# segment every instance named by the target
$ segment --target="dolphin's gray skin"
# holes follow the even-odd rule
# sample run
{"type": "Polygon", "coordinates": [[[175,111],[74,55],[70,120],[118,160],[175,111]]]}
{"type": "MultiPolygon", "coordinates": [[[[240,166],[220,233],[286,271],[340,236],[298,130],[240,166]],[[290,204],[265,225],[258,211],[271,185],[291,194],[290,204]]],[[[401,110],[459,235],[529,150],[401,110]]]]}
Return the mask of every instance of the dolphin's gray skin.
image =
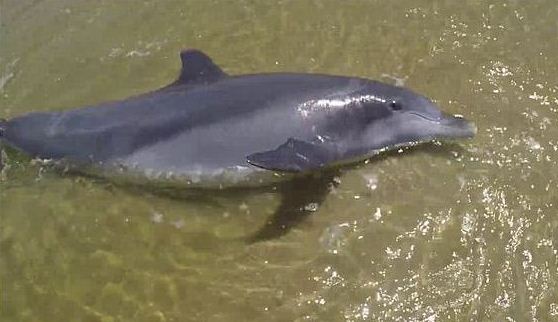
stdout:
{"type": "Polygon", "coordinates": [[[203,53],[194,49],[181,52],[182,69],[179,79],[167,87],[145,94],[118,101],[59,112],[32,113],[0,123],[0,138],[12,146],[36,158],[60,160],[112,173],[117,169],[128,169],[127,173],[144,175],[150,179],[172,179],[205,186],[250,183],[263,168],[279,172],[307,172],[366,158],[382,149],[436,139],[471,137],[475,132],[474,126],[466,120],[443,114],[430,100],[407,89],[361,78],[308,74],[281,73],[228,76],[203,53]]]}
{"type": "Polygon", "coordinates": [[[302,218],[297,213],[307,202],[322,200],[337,166],[364,159],[385,149],[433,140],[472,137],[476,131],[474,125],[464,119],[444,114],[428,99],[407,89],[366,79],[325,75],[285,73],[228,76],[200,51],[188,50],[181,53],[182,69],[179,78],[171,84],[158,90],[122,100],[60,112],[33,113],[0,122],[0,141],[39,159],[51,159],[85,172],[152,183],[162,182],[199,187],[250,186],[269,183],[278,178],[291,178],[290,183],[283,187],[283,203],[269,224],[254,236],[254,240],[273,237],[302,218]],[[292,172],[322,174],[309,176],[277,175],[292,172]],[[311,188],[314,193],[299,193],[311,188]]]}

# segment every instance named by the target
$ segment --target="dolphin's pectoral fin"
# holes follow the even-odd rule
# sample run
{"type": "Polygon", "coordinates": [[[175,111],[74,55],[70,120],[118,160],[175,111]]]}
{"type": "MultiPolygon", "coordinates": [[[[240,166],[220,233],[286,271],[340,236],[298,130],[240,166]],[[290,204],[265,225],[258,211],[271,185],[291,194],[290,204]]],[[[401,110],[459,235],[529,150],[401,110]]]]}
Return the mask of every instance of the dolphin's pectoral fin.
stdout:
{"type": "Polygon", "coordinates": [[[313,170],[320,168],[335,159],[335,152],[323,145],[303,141],[292,138],[290,138],[283,144],[276,149],[268,151],[255,153],[248,156],[247,161],[252,165],[269,170],[291,172],[301,172],[313,170]]]}
{"type": "Polygon", "coordinates": [[[198,50],[192,49],[185,50],[180,53],[182,65],[182,68],[178,79],[168,86],[190,84],[209,84],[228,76],[225,72],[224,72],[204,53],[198,50]]]}
{"type": "Polygon", "coordinates": [[[339,170],[333,171],[326,171],[317,175],[308,175],[291,180],[280,187],[280,191],[282,195],[282,199],[281,203],[274,213],[264,226],[252,235],[247,238],[248,243],[258,242],[277,238],[282,236],[301,223],[311,214],[315,212],[317,208],[323,201],[332,187],[335,183],[334,178],[339,175],[339,170]]]}

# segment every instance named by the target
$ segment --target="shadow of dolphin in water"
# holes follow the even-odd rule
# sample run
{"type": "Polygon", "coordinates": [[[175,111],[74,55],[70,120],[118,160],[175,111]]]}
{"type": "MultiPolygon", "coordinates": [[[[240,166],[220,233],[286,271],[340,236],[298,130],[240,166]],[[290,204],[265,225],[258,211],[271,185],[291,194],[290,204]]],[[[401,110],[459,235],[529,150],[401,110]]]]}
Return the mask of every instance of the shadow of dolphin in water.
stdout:
{"type": "MultiPolygon", "coordinates": [[[[447,142],[443,144],[427,143],[415,146],[403,148],[403,153],[398,150],[393,150],[374,156],[369,164],[360,163],[349,165],[314,173],[297,176],[287,181],[279,183],[254,187],[231,187],[223,189],[210,189],[192,188],[188,189],[166,188],[156,188],[146,185],[117,184],[102,177],[88,175],[93,180],[99,181],[134,194],[142,194],[147,193],[157,197],[184,202],[207,205],[216,208],[224,208],[219,199],[232,200],[242,199],[249,195],[271,193],[279,196],[280,200],[279,206],[275,209],[273,213],[260,228],[246,236],[234,239],[250,244],[280,238],[294,229],[314,214],[318,212],[321,205],[326,198],[331,189],[339,185],[339,179],[345,171],[349,171],[365,167],[371,167],[380,162],[393,157],[403,158],[422,153],[432,157],[448,159],[458,156],[466,156],[471,154],[461,146],[455,143],[447,142]]],[[[79,173],[80,177],[85,175],[79,173]]]]}

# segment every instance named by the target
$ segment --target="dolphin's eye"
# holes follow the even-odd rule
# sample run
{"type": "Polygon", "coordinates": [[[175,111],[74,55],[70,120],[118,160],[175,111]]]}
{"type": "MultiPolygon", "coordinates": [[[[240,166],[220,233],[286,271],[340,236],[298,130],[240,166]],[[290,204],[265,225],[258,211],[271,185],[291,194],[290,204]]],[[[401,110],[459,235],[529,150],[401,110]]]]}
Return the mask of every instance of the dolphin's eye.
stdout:
{"type": "Polygon", "coordinates": [[[392,110],[397,111],[401,110],[402,108],[402,104],[400,102],[396,101],[391,101],[390,103],[389,101],[389,106],[392,110]]]}

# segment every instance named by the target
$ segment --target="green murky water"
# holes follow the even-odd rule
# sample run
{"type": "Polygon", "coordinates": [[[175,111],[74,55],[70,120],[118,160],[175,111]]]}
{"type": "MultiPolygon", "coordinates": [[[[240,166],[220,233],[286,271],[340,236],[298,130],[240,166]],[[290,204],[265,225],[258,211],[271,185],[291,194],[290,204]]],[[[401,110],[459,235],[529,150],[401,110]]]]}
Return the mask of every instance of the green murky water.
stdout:
{"type": "Polygon", "coordinates": [[[273,193],[250,193],[195,199],[166,198],[152,193],[132,191],[99,180],[52,173],[11,152],[9,167],[0,178],[0,320],[5,321],[271,321],[449,320],[542,321],[558,320],[558,7],[554,0],[526,1],[241,1],[161,1],[7,0],[0,2],[0,118],[37,110],[49,110],[121,98],[167,84],[177,75],[179,50],[186,47],[201,48],[231,74],[270,71],[302,71],[361,76],[389,81],[394,77],[437,101],[448,112],[461,114],[475,121],[480,129],[477,138],[454,145],[431,145],[383,157],[344,172],[321,206],[308,219],[279,239],[248,245],[237,240],[259,229],[281,201],[273,193]]]}

